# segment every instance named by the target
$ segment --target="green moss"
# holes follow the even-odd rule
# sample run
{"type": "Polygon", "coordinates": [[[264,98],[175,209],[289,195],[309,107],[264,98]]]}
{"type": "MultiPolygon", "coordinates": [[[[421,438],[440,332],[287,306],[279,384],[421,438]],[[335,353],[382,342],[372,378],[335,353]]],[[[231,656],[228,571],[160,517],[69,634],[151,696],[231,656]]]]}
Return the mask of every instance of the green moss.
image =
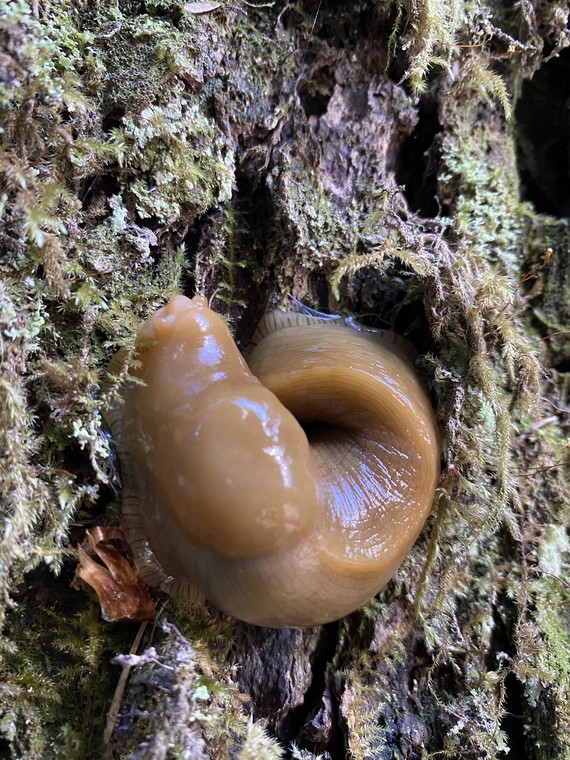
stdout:
{"type": "Polygon", "coordinates": [[[394,57],[398,47],[406,51],[410,63],[402,81],[409,81],[412,90],[416,96],[427,89],[427,74],[433,66],[441,66],[449,71],[449,64],[448,60],[449,46],[454,44],[454,35],[458,28],[463,12],[462,4],[456,0],[422,0],[422,2],[408,2],[408,0],[397,0],[387,3],[383,0],[375,0],[379,13],[386,13],[386,6],[395,9],[395,20],[389,40],[390,60],[394,57]]]}
{"type": "Polygon", "coordinates": [[[200,105],[178,99],[172,101],[165,107],[144,109],[138,118],[125,117],[123,130],[114,132],[112,140],[120,144],[123,156],[121,165],[145,179],[136,179],[129,187],[137,214],[142,219],[155,217],[161,224],[167,225],[183,216],[193,216],[231,197],[233,153],[223,154],[223,140],[219,139],[213,123],[202,114],[200,105]]]}
{"type": "MultiPolygon", "coordinates": [[[[30,569],[42,556],[58,568],[60,545],[73,510],[82,500],[95,498],[98,482],[107,482],[108,443],[101,430],[100,401],[94,396],[102,353],[93,329],[110,335],[115,346],[121,339],[117,324],[124,325],[123,337],[132,332],[151,303],[158,304],[165,287],[175,290],[180,273],[180,253],[173,248],[161,257],[162,265],[151,268],[157,235],[139,221],[151,217],[164,228],[182,215],[196,215],[231,195],[232,158],[198,96],[183,94],[179,79],[161,91],[162,103],[143,108],[105,136],[98,127],[99,110],[90,95],[106,75],[104,69],[95,65],[96,52],[120,31],[125,40],[150,40],[157,68],[137,66],[157,82],[174,64],[160,52],[168,31],[181,36],[171,23],[138,18],[136,32],[115,8],[106,19],[88,18],[88,32],[68,5],[54,2],[38,20],[24,1],[3,7],[2,26],[10,51],[2,93],[4,113],[0,169],[4,177],[3,273],[2,306],[3,334],[7,341],[3,365],[6,404],[2,429],[5,437],[4,487],[13,505],[7,511],[7,534],[0,584],[5,590],[18,547],[30,539],[36,550],[18,570],[30,569]],[[108,200],[94,199],[80,224],[77,191],[84,180],[87,192],[108,171],[119,176],[119,191],[108,200]],[[83,482],[38,468],[36,462],[59,462],[64,451],[75,458],[86,452],[94,472],[83,482]],[[38,440],[31,429],[35,406],[48,416],[47,437],[38,440]],[[32,399],[20,376],[24,367],[37,378],[32,399]]],[[[118,65],[118,78],[126,88],[134,83],[118,65]]],[[[186,27],[211,26],[213,22],[187,19],[186,27]]],[[[120,102],[121,91],[114,89],[115,104],[120,102]]]]}
{"type": "Polygon", "coordinates": [[[72,759],[100,755],[102,723],[115,686],[116,673],[109,661],[116,650],[127,646],[131,635],[128,627],[111,629],[101,621],[98,605],[93,604],[73,616],[52,605],[43,606],[42,614],[30,619],[26,606],[17,606],[9,614],[0,650],[2,660],[1,671],[4,687],[0,695],[0,727],[5,737],[12,745],[17,757],[67,758],[72,759]]]}
{"type": "Polygon", "coordinates": [[[527,479],[527,497],[531,506],[525,531],[535,539],[528,544],[530,575],[527,590],[529,602],[522,610],[517,628],[517,636],[520,655],[515,661],[514,672],[523,684],[528,706],[525,716],[526,729],[534,741],[534,757],[541,758],[549,755],[564,758],[570,757],[570,721],[568,711],[568,701],[570,697],[570,626],[568,618],[570,595],[566,571],[570,550],[566,527],[570,520],[570,506],[567,493],[567,478],[563,469],[567,466],[567,445],[558,432],[544,432],[537,437],[539,458],[559,465],[542,473],[534,470],[531,462],[527,479]],[[543,506],[546,499],[547,503],[546,513],[543,506]]]}
{"type": "Polygon", "coordinates": [[[453,229],[462,248],[491,262],[499,262],[512,277],[516,276],[520,253],[528,236],[533,217],[532,206],[520,202],[516,165],[515,145],[511,134],[498,131],[479,121],[476,113],[468,114],[457,102],[457,114],[452,104],[447,106],[445,118],[451,120],[456,129],[447,131],[442,141],[442,171],[439,176],[439,185],[442,199],[449,202],[452,210],[453,229]]]}
{"type": "Polygon", "coordinates": [[[286,756],[282,747],[273,739],[269,736],[264,728],[262,723],[258,722],[250,722],[241,747],[236,756],[236,760],[258,760],[258,758],[264,758],[264,760],[278,760],[286,756]]]}

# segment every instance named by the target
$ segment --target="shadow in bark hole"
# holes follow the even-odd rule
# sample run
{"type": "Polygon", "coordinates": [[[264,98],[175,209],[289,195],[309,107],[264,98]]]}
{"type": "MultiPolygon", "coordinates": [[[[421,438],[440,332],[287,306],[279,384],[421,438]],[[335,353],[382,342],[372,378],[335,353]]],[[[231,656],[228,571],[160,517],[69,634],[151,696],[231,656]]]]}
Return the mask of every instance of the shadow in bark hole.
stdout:
{"type": "Polygon", "coordinates": [[[331,760],[342,760],[346,757],[344,735],[341,727],[337,695],[332,693],[329,688],[328,667],[336,651],[338,643],[338,623],[334,622],[322,627],[318,644],[311,660],[311,669],[312,679],[302,704],[289,711],[277,728],[277,736],[287,746],[293,740],[301,748],[318,754],[326,751],[331,760]]]}
{"type": "Polygon", "coordinates": [[[515,110],[516,131],[518,142],[518,158],[522,200],[531,201],[539,212],[565,217],[570,215],[570,49],[566,49],[539,69],[531,80],[525,82],[515,110]]]}
{"type": "Polygon", "coordinates": [[[396,171],[397,183],[405,186],[404,194],[411,210],[427,218],[435,218],[440,210],[436,195],[437,186],[438,153],[436,137],[442,128],[438,120],[437,103],[425,99],[420,102],[418,123],[410,135],[406,138],[398,155],[396,171]]]}

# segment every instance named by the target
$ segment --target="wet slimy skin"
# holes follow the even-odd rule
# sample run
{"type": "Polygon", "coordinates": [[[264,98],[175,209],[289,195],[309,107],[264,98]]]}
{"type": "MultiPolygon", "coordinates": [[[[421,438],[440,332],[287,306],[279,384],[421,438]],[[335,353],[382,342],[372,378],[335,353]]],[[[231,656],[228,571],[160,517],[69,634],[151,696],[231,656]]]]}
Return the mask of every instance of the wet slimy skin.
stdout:
{"type": "Polygon", "coordinates": [[[267,313],[258,329],[245,363],[224,321],[209,308],[204,297],[174,296],[139,329],[136,369],[131,372],[142,381],[124,388],[124,402],[108,416],[120,452],[124,485],[122,518],[142,579],[174,595],[191,599],[203,596],[228,613],[246,622],[273,627],[318,625],[345,616],[366,602],[386,584],[413,545],[430,511],[439,472],[438,435],[431,404],[410,363],[390,333],[360,329],[346,321],[282,312],[267,313]]]}

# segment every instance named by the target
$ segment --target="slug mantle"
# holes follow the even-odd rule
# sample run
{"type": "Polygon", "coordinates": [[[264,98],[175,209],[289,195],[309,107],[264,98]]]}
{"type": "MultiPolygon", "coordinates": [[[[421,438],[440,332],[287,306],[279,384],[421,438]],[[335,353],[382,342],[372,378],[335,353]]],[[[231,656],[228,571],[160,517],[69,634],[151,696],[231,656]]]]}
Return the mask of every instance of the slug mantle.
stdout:
{"type": "MultiPolygon", "coordinates": [[[[375,595],[392,576],[415,541],[429,513],[439,473],[438,434],[430,402],[409,361],[390,333],[361,329],[343,320],[272,311],[261,322],[245,362],[223,320],[208,308],[204,297],[174,296],[139,329],[135,375],[143,382],[126,386],[123,403],[112,410],[108,419],[121,456],[123,483],[123,523],[141,578],[173,595],[193,600],[204,597],[231,615],[254,624],[273,627],[317,625],[343,617],[375,595]]],[[[119,353],[109,368],[113,373],[124,360],[119,353]]]]}

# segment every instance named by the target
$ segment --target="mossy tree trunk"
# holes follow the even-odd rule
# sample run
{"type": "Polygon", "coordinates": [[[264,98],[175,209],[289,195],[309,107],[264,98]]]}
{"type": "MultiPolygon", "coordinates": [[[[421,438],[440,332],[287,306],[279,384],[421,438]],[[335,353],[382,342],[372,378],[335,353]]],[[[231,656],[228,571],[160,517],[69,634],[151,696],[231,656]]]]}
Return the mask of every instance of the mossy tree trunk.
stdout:
{"type": "Polygon", "coordinates": [[[4,628],[1,644],[0,753],[12,758],[185,757],[473,758],[570,759],[570,634],[568,449],[570,354],[569,173],[570,33],[567,2],[476,5],[455,0],[276,3],[267,5],[161,0],[113,2],[0,0],[0,470],[3,524],[0,565],[4,628]],[[419,348],[418,370],[432,395],[442,430],[442,477],[430,520],[408,559],[379,598],[344,620],[315,629],[274,631],[241,624],[209,608],[183,609],[163,599],[156,625],[103,622],[90,591],[71,582],[85,527],[120,522],[118,465],[101,417],[112,391],[100,391],[106,365],[117,347],[132,345],[137,325],[173,292],[205,293],[245,345],[266,305],[292,295],[319,309],[340,311],[407,335],[419,348]],[[122,664],[129,676],[106,721],[122,664]],[[110,664],[114,654],[128,651],[137,638],[136,656],[110,664]]]}

